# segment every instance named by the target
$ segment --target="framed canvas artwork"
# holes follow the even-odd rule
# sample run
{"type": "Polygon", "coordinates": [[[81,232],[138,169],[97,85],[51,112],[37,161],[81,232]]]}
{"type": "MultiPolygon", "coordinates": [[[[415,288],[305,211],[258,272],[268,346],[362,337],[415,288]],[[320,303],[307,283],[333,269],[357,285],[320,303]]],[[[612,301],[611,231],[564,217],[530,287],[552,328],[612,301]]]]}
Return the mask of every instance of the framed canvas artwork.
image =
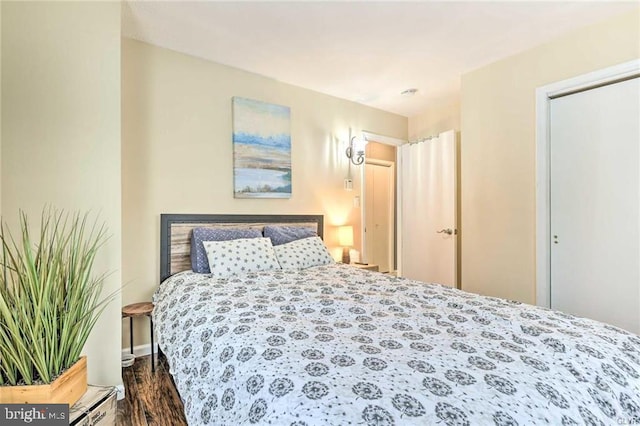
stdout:
{"type": "Polygon", "coordinates": [[[290,111],[289,107],[238,97],[233,97],[233,104],[234,193],[235,198],[291,198],[291,154],[290,111]]]}

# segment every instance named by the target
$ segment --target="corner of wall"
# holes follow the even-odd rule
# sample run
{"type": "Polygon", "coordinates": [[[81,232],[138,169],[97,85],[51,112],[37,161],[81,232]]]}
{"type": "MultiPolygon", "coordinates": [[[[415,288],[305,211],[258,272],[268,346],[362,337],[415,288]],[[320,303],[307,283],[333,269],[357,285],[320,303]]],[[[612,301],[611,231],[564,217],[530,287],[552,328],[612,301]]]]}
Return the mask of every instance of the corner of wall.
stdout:
{"type": "Polygon", "coordinates": [[[421,113],[408,119],[408,134],[410,140],[416,139],[420,137],[425,137],[438,134],[450,130],[454,130],[459,132],[461,124],[460,108],[461,108],[459,96],[452,96],[441,100],[435,104],[431,105],[421,113]]]}
{"type": "MultiPolygon", "coordinates": [[[[95,273],[111,272],[105,280],[104,295],[117,291],[121,284],[121,141],[121,30],[119,2],[1,2],[2,35],[1,92],[3,105],[2,124],[0,185],[4,220],[12,226],[17,223],[17,211],[22,208],[29,216],[38,217],[44,206],[51,205],[69,212],[89,210],[105,222],[112,236],[95,258],[95,273]]],[[[121,385],[121,294],[117,293],[114,300],[106,307],[91,333],[83,351],[88,357],[88,379],[92,384],[121,385]]]]}

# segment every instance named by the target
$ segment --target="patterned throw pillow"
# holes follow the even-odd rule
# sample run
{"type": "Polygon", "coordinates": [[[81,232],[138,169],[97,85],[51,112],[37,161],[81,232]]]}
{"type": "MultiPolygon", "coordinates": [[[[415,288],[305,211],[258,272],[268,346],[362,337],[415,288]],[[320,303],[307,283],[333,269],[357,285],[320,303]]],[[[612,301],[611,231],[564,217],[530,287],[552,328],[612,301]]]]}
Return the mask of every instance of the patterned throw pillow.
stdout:
{"type": "Polygon", "coordinates": [[[312,228],[299,226],[280,226],[268,225],[263,228],[264,236],[270,238],[273,245],[275,246],[310,237],[317,236],[316,230],[312,228]]]}
{"type": "Polygon", "coordinates": [[[263,238],[260,229],[252,228],[194,228],[192,232],[191,247],[191,255],[192,271],[199,273],[210,273],[209,262],[203,244],[204,241],[225,241],[243,238],[263,238]]]}
{"type": "Polygon", "coordinates": [[[314,237],[306,238],[273,247],[278,261],[282,269],[305,269],[310,267],[330,264],[335,262],[320,237],[314,237]]]}
{"type": "Polygon", "coordinates": [[[203,245],[207,254],[210,269],[213,276],[218,278],[222,278],[245,273],[281,269],[274,252],[273,246],[268,238],[250,238],[248,239],[238,239],[226,241],[204,241],[203,245]]]}

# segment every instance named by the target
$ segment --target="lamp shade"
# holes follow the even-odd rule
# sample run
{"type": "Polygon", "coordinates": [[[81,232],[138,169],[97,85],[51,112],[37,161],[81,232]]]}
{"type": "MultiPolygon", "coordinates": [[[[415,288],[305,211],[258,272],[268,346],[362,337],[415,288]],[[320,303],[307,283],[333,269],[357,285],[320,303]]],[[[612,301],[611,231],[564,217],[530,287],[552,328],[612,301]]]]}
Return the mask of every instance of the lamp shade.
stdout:
{"type": "Polygon", "coordinates": [[[364,152],[367,142],[365,139],[354,137],[353,142],[353,150],[357,153],[364,152]]]}
{"type": "Polygon", "coordinates": [[[338,238],[340,246],[347,247],[353,246],[353,226],[349,225],[345,226],[340,226],[338,229],[338,238]]]}

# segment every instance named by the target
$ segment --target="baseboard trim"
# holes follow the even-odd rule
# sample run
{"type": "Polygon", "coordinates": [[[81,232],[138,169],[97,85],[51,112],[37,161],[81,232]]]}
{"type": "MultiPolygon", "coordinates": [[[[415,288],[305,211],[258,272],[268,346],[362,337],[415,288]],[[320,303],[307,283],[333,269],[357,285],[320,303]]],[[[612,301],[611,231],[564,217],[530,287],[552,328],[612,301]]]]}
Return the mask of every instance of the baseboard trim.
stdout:
{"type": "MultiPolygon", "coordinates": [[[[149,344],[142,344],[144,345],[140,345],[134,346],[133,351],[134,355],[137,357],[149,355],[151,354],[151,345],[149,344]]],[[[123,355],[127,355],[131,353],[130,348],[125,348],[127,349],[122,349],[121,354],[123,355]]],[[[156,343],[154,353],[157,354],[158,352],[158,347],[156,343]]]]}

